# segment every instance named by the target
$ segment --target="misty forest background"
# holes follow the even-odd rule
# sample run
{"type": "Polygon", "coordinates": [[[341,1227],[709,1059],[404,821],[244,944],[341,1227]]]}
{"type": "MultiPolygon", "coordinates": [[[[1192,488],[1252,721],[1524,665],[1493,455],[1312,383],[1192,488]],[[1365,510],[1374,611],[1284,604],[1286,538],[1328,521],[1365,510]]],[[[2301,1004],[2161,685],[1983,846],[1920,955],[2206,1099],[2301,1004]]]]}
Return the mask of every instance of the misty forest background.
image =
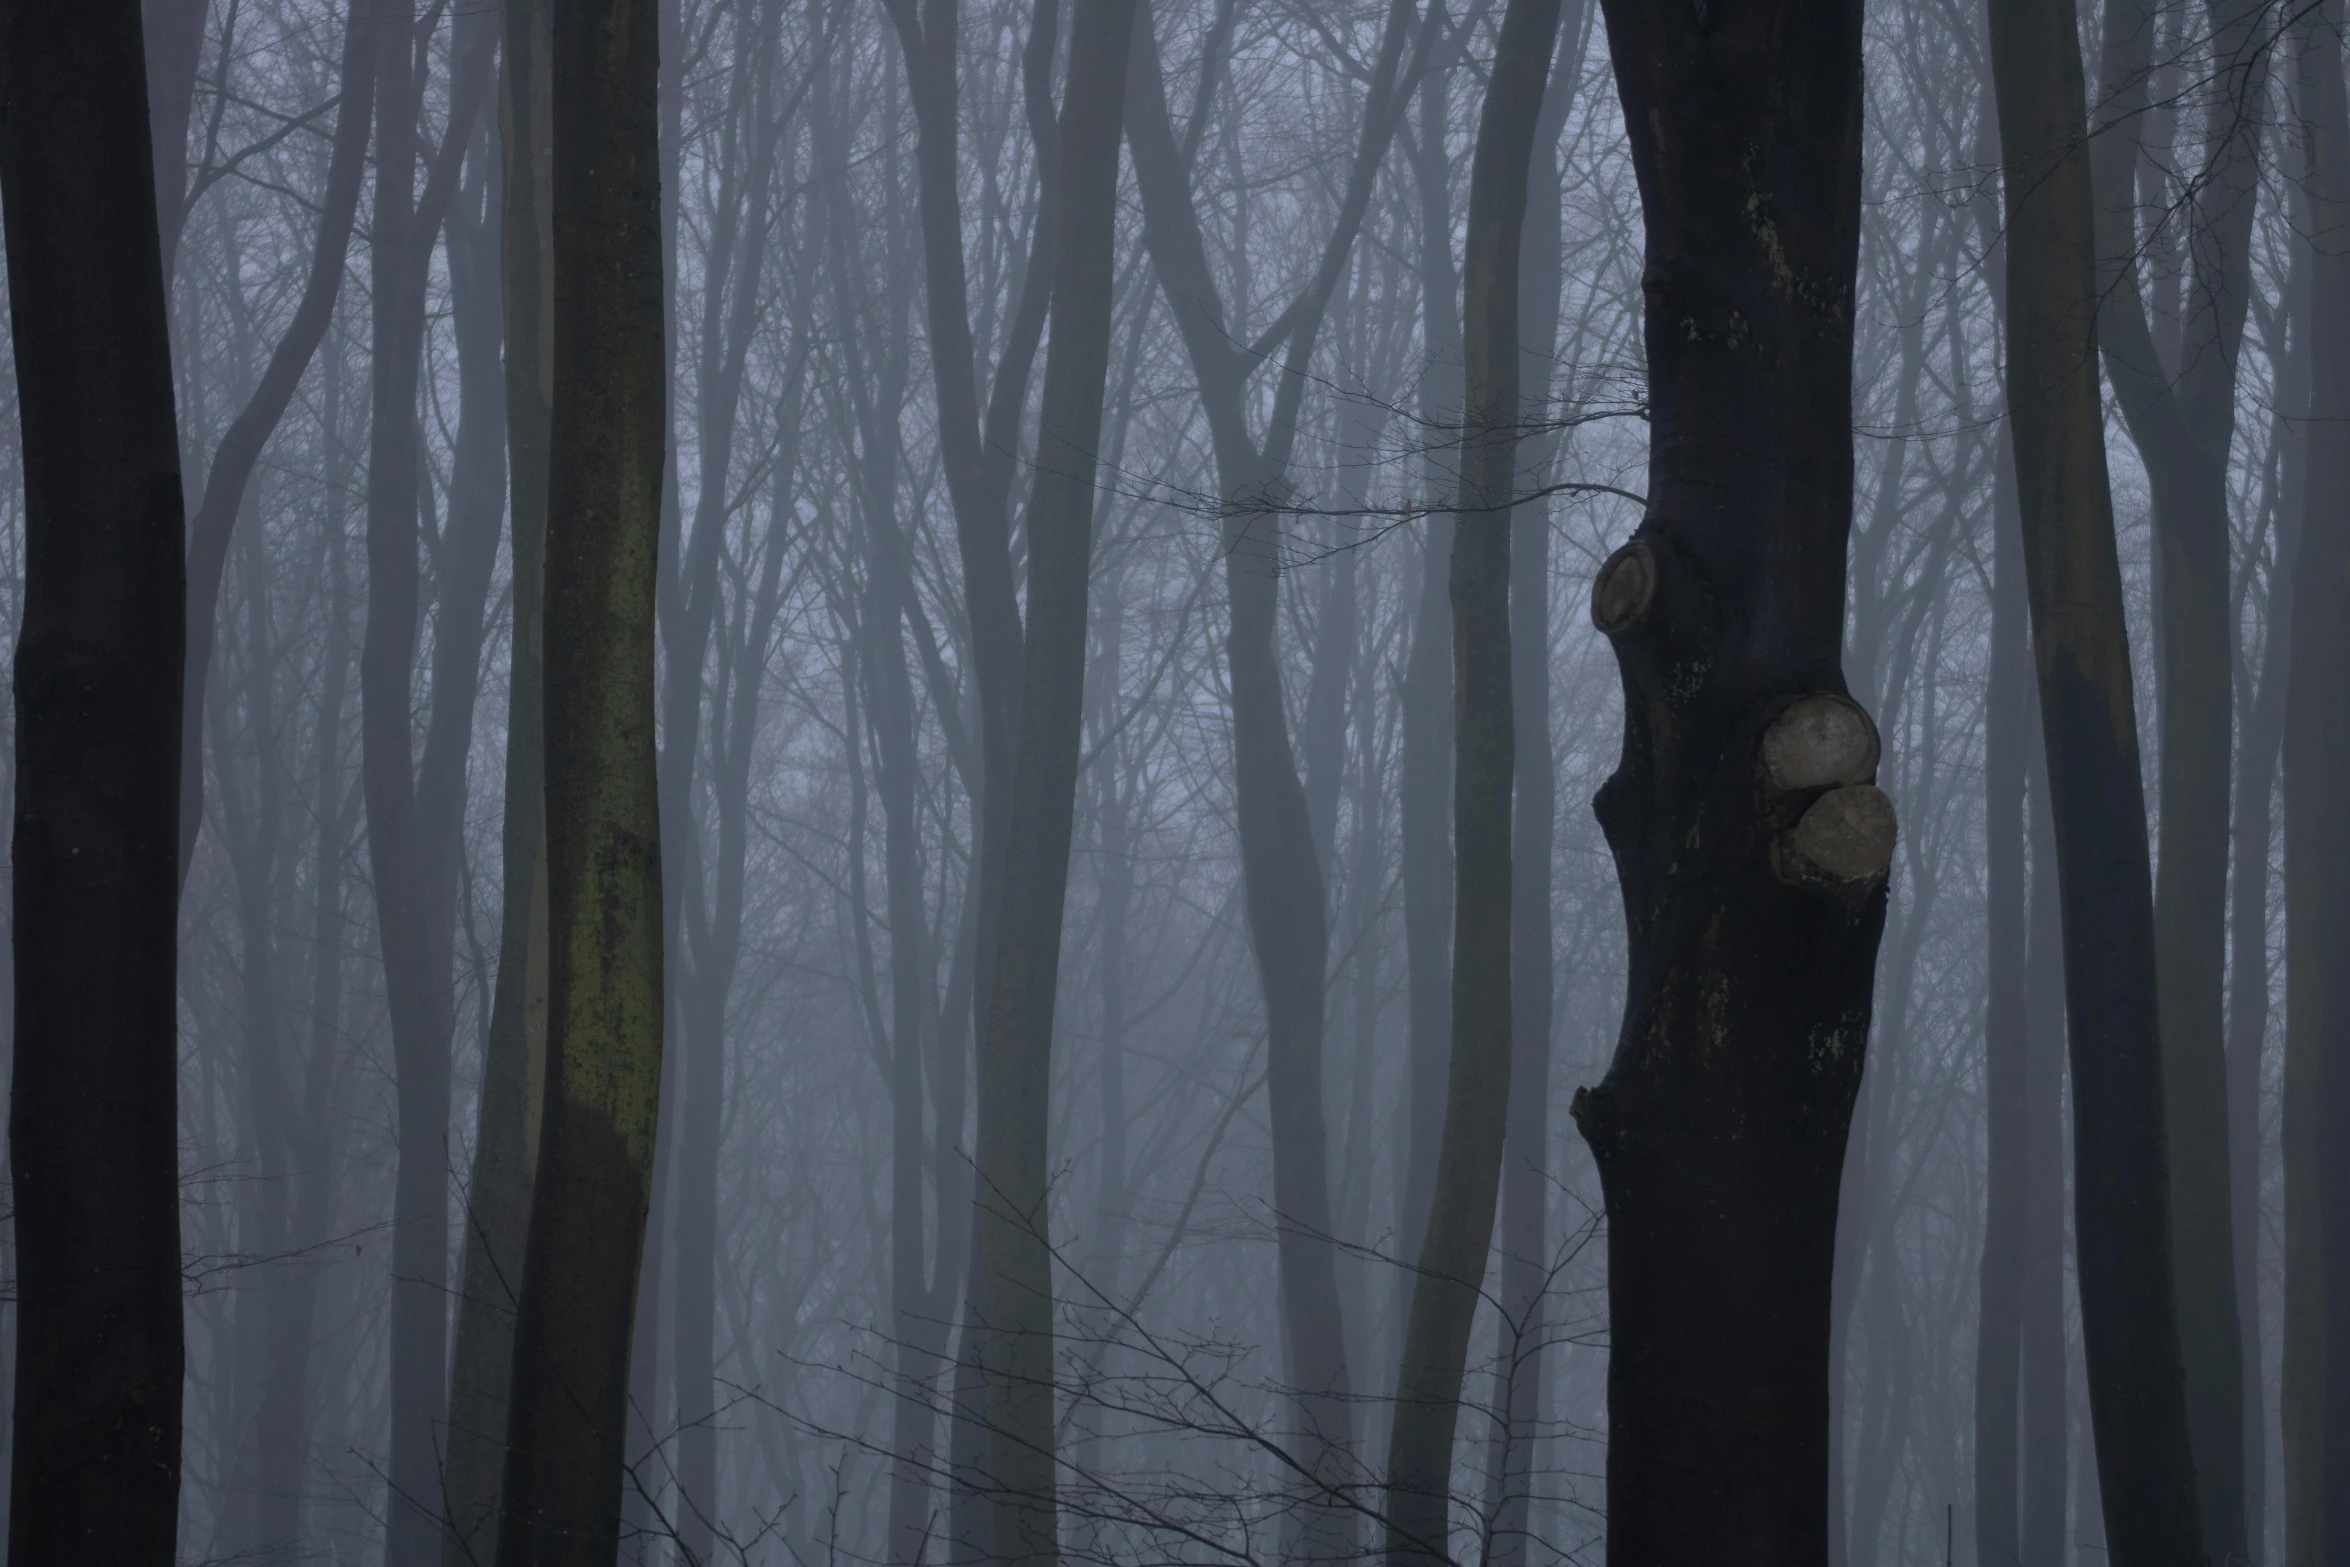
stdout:
{"type": "MultiPolygon", "coordinates": [[[[1502,9],[1488,0],[1157,0],[1139,20],[1129,115],[1154,83],[1186,180],[1236,374],[1204,374],[1147,251],[1130,162],[1122,174],[1073,850],[1050,1079],[1063,1551],[1078,1560],[1288,1557],[1299,1525],[1283,1436],[1307,1342],[1344,1357],[1352,1461],[1382,1452],[1444,1110],[1453,633],[1447,603],[1471,157],[1502,9]],[[1261,970],[1243,905],[1227,557],[1276,568],[1277,717],[1306,805],[1306,832],[1263,849],[1324,911],[1280,931],[1261,970]],[[1277,1222],[1275,1182],[1288,1138],[1268,1079],[1267,992],[1318,1007],[1326,1213],[1277,1222]],[[1285,1306],[1284,1245],[1333,1252],[1335,1319],[1285,1306]],[[1234,419],[1260,470],[1232,476],[1234,419]]],[[[656,1183],[637,1310],[624,1557],[632,1562],[951,1560],[955,1332],[969,1254],[976,853],[974,794],[985,769],[973,622],[951,491],[959,462],[1008,521],[1017,584],[1042,382],[1038,148],[1049,145],[1071,7],[1054,1],[665,0],[659,16],[671,455],[658,602],[669,980],[656,1183]],[[955,268],[925,233],[924,141],[955,127],[955,268]],[[959,269],[968,358],[939,371],[941,289],[959,269]]],[[[443,1465],[468,1434],[450,1407],[506,885],[509,671],[513,640],[496,8],[444,0],[147,0],[147,57],[184,468],[191,514],[238,439],[251,475],[225,515],[198,516],[192,662],[201,685],[201,827],[192,835],[180,920],[180,1121],[187,1325],[183,1561],[453,1560],[441,1540],[443,1465]],[[372,842],[362,731],[414,770],[399,848],[372,842]],[[384,515],[414,517],[414,566],[388,565],[384,515]]],[[[1900,820],[1866,1069],[1835,1229],[1829,1519],[1837,1565],[1976,1559],[1988,1463],[2029,1561],[2105,1556],[2071,1250],[2064,999],[2001,390],[2000,157],[1982,8],[1974,0],[1877,0],[1867,23],[1845,670],[1900,820]],[[1996,1338],[2012,1379],[2004,1408],[1977,1387],[1996,1338]]],[[[1587,606],[1648,489],[1641,204],[1594,0],[1567,0],[1541,101],[1524,248],[1515,576],[1519,1070],[1490,1272],[1453,1464],[1457,1560],[1540,1565],[1604,1552],[1609,1322],[1603,1213],[1592,1157],[1567,1113],[1606,1071],[1625,1006],[1618,870],[1587,802],[1618,763],[1624,692],[1587,606]]],[[[2161,832],[2157,473],[2214,429],[2226,436],[2224,616],[2190,651],[2233,697],[2224,909],[2228,1258],[2249,1556],[2284,1561],[2286,605],[2313,446],[2307,37],[2332,17],[2287,7],[2111,0],[2083,8],[2100,198],[2123,210],[2148,364],[2108,365],[2111,469],[2150,809],[2161,832]],[[2239,349],[2208,301],[2248,300],[2239,349]],[[2268,63],[2221,68],[2249,27],[2268,63]]],[[[0,621],[22,598],[21,456],[12,375],[0,371],[0,621]]]]}

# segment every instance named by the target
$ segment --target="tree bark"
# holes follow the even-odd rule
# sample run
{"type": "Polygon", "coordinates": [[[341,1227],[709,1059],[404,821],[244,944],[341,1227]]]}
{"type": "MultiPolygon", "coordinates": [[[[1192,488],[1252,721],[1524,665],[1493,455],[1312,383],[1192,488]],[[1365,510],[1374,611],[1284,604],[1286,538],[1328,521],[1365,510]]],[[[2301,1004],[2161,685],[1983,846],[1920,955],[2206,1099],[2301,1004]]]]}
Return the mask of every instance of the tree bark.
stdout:
{"type": "Polygon", "coordinates": [[[1119,158],[1135,0],[1094,0],[1075,13],[1058,143],[1048,350],[1037,443],[1037,472],[1028,510],[1029,596],[1016,767],[1006,829],[1005,873],[987,1028],[982,1041],[978,1134],[978,1318],[983,1324],[991,1557],[998,1563],[1057,1563],[1052,1257],[1049,1249],[1047,1148],[1052,1030],[1083,718],[1086,619],[1101,414],[1109,357],[1119,158]]]}
{"type": "Polygon", "coordinates": [[[2007,383],[2062,901],[2075,1128],[2078,1279],[2101,1493],[2112,1558],[2123,1567],[2204,1560],[2174,1293],[2163,1075],[2157,1031],[2153,903],[2126,630],[2096,374],[2097,286],[2084,87],[2072,5],[1992,0],[1989,31],[2001,137],[2007,222],[2007,383]]]}
{"type": "Polygon", "coordinates": [[[2350,410],[2350,263],[2341,242],[2350,229],[2350,109],[2344,98],[2339,5],[2326,5],[2303,33],[2301,119],[2310,127],[2311,385],[2307,487],[2293,579],[2283,758],[2287,955],[2287,1038],[2284,1082],[2287,1294],[2285,1384],[2289,1564],[2336,1563],[2350,1553],[2350,1290],[2338,1286],[2350,1268],[2350,1158],[2338,1133],[2350,1094],[2350,984],[2340,958],[2350,915],[2350,839],[2339,812],[2339,783],[2350,763],[2350,697],[2342,680],[2350,655],[2350,445],[2341,428],[2350,410]]]}
{"type": "Polygon", "coordinates": [[[611,1563],[618,1552],[632,1335],[662,1079],[662,904],[655,750],[655,598],[666,403],[660,212],[658,20],[656,0],[606,0],[570,13],[550,34],[553,397],[549,432],[544,701],[550,986],[544,1104],[514,1361],[499,1559],[503,1567],[611,1563]]]}
{"type": "Polygon", "coordinates": [[[15,659],[14,1022],[10,1130],[17,1279],[15,1392],[8,1555],[19,1567],[93,1561],[162,1567],[174,1560],[180,1472],[183,1348],[178,1210],[176,860],[185,605],[183,502],[139,8],[130,0],[61,7],[20,0],[0,10],[0,176],[25,489],[25,600],[15,659]]]}
{"type": "Polygon", "coordinates": [[[1455,681],[1454,826],[1455,881],[1450,1066],[1434,1185],[1401,1351],[1387,1467],[1386,1550],[1391,1562],[1449,1560],[1450,1470],[1467,1347],[1491,1246],[1510,1111],[1512,1068],[1512,794],[1515,772],[1510,586],[1513,503],[1518,485],[1520,405],[1520,269],[1529,180],[1560,0],[1511,0],[1502,21],[1481,119],[1472,174],[1465,263],[1463,428],[1450,583],[1455,681]]]}
{"type": "Polygon", "coordinates": [[[1866,1044],[1895,820],[1873,781],[1880,747],[1873,720],[1847,695],[1840,660],[1853,495],[1851,369],[1861,141],[1860,6],[1845,4],[1661,9],[1614,2],[1604,12],[1644,207],[1651,432],[1648,517],[1594,582],[1593,619],[1614,643],[1627,702],[1624,756],[1595,803],[1620,872],[1629,936],[1628,1000],[1612,1068],[1573,1108],[1599,1167],[1609,1226],[1610,1306],[1608,1526],[1612,1562],[1817,1562],[1828,1554],[1830,1307],[1840,1172],[1866,1044]]]}

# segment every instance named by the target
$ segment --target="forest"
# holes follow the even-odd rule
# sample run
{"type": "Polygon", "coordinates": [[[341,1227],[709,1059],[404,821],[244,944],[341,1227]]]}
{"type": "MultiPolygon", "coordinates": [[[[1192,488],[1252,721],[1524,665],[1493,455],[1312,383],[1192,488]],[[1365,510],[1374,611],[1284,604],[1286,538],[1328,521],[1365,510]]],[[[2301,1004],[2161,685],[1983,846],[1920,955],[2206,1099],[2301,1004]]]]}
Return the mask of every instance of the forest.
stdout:
{"type": "Polygon", "coordinates": [[[0,197],[10,344],[0,382],[0,625],[11,626],[7,1191],[0,1195],[1,1500],[11,1566],[752,1567],[1560,1567],[2337,1567],[2350,1562],[2350,1281],[2350,1129],[2350,101],[2339,0],[0,0],[0,197]]]}

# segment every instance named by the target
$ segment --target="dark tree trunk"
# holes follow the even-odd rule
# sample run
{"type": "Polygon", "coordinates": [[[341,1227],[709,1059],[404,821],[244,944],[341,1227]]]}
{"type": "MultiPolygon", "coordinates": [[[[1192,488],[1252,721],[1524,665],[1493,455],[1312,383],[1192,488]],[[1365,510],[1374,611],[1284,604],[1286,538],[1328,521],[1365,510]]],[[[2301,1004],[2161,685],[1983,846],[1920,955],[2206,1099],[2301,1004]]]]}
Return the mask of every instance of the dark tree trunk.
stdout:
{"type": "Polygon", "coordinates": [[[2350,266],[2341,242],[2350,229],[2350,111],[2344,99],[2339,5],[2326,5],[2305,34],[2301,116],[2311,128],[2312,364],[2307,492],[2292,586],[2289,681],[2283,741],[2288,994],[2286,1105],[2289,1288],[2308,1291],[2300,1321],[2288,1317],[2286,1385],[2316,1379],[2323,1391],[2304,1415],[2315,1428],[2287,1482],[2301,1481],[2302,1540],[2288,1543],[2289,1560],[2333,1564],[2350,1561],[2350,1286],[2350,1142],[2339,1134],[2350,1099],[2350,971],[2340,959],[2350,924],[2350,835],[2340,805],[2340,782],[2350,767],[2350,442],[2342,433],[2350,402],[2350,266]]]}
{"type": "Polygon", "coordinates": [[[0,181],[25,482],[25,603],[15,659],[14,1022],[10,1141],[17,1274],[15,1396],[8,1556],[20,1567],[87,1562],[163,1567],[174,1560],[180,1470],[183,1351],[178,1194],[176,927],[179,756],[185,610],[182,490],[139,7],[131,0],[60,6],[20,0],[0,11],[0,181]]]}
{"type": "Polygon", "coordinates": [[[1609,1224],[1611,1328],[1608,1523],[1611,1562],[1808,1563],[1828,1554],[1830,1296],[1840,1177],[1867,1038],[1895,822],[1873,780],[1880,747],[1872,719],[1846,695],[1841,663],[1846,549],[1852,516],[1851,319],[1859,221],[1861,7],[1854,3],[1653,9],[1618,0],[1605,15],[1644,205],[1651,431],[1648,517],[1594,582],[1593,620],[1614,642],[1627,705],[1623,759],[1594,804],[1618,864],[1630,941],[1627,1010],[1610,1073],[1574,1105],[1599,1167],[1609,1224]]]}
{"type": "Polygon", "coordinates": [[[544,1105],[514,1362],[499,1560],[503,1567],[610,1566],[619,1547],[631,1345],[662,1080],[662,906],[655,752],[654,620],[666,401],[660,213],[658,22],[655,0],[609,0],[568,14],[550,37],[553,388],[546,562],[544,711],[550,982],[544,1105]]]}
{"type": "Polygon", "coordinates": [[[2075,1190],[2079,1290],[2100,1484],[2110,1548],[2119,1567],[2204,1560],[2174,1295],[2163,1069],[2158,1046],[2153,902],[2127,639],[2097,382],[2095,261],[2085,95],[2073,5],[1993,0],[1989,17],[2007,209],[2006,377],[2062,902],[2075,1126],[2075,1190]]]}

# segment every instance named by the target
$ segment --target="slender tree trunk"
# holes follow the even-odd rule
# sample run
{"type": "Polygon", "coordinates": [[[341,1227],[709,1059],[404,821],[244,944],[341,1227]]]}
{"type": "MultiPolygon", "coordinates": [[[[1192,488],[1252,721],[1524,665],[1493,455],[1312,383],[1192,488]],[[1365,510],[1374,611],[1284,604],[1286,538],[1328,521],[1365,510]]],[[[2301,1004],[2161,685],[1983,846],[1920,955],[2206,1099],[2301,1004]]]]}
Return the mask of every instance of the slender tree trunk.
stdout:
{"type": "Polygon", "coordinates": [[[513,600],[502,843],[502,898],[498,967],[484,1052],[472,1177],[466,1194],[462,1292],[458,1300],[444,1475],[446,1529],[440,1567],[495,1567],[514,1345],[537,1153],[547,1025],[547,900],[543,738],[544,572],[552,377],[550,40],[548,0],[505,0],[501,7],[500,150],[503,161],[499,221],[513,600]]]}
{"type": "MultiPolygon", "coordinates": [[[[1501,1200],[1501,1352],[1497,1360],[1494,1449],[1488,1467],[1489,1567],[1524,1567],[1532,1550],[1531,1507],[1542,1416],[1544,1350],[1548,1336],[1546,1298],[1552,1280],[1549,1231],[1549,1089],[1555,1001],[1553,874],[1557,784],[1551,732],[1551,517],[1546,499],[1520,504],[1512,513],[1509,604],[1515,761],[1511,889],[1511,1082],[1501,1200]]],[[[1530,162],[1520,287],[1519,417],[1530,431],[1548,421],[1563,277],[1563,242],[1558,142],[1582,71],[1584,5],[1562,5],[1558,47],[1544,94],[1530,162]]],[[[1519,452],[1519,483],[1530,491],[1547,484],[1560,444],[1556,432],[1528,433],[1519,452]]]]}
{"type": "MultiPolygon", "coordinates": [[[[250,478],[330,325],[343,277],[363,181],[376,82],[379,29],[366,10],[374,0],[352,0],[340,74],[340,96],[314,254],[297,309],[250,398],[219,443],[189,526],[187,690],[183,710],[179,874],[184,882],[202,821],[201,728],[220,588],[232,533],[250,478]]],[[[199,24],[205,7],[193,6],[199,24]]]]}
{"type": "Polygon", "coordinates": [[[2129,658],[2096,372],[2096,283],[2084,86],[2072,5],[1992,0],[1989,31],[2001,137],[2007,222],[2007,383],[2062,901],[2075,1128],[2078,1279],[2100,1484],[2110,1548],[2120,1567],[2204,1559],[2173,1287],[2167,1140],[2155,997],[2155,933],[2129,658]]]}
{"type": "Polygon", "coordinates": [[[1028,510],[1029,607],[1015,779],[1006,828],[1006,870],[987,1030],[983,1039],[978,1150],[979,1282],[986,1392],[991,1558],[1050,1567],[1058,1558],[1054,1422],[1053,1284],[1046,1211],[1051,1040],[1083,715],[1086,618],[1098,445],[1109,354],[1119,154],[1134,0],[1096,0],[1075,12],[1067,89],[1060,121],[1052,257],[1051,331],[1040,414],[1036,476],[1028,510]]]}
{"type": "Polygon", "coordinates": [[[1611,1317],[1608,1525],[1611,1562],[1816,1562],[1828,1554],[1830,1310],[1839,1185],[1866,1045],[1895,821],[1874,779],[1880,748],[1873,720],[1847,694],[1841,666],[1846,551],[1852,523],[1851,327],[1860,195],[1860,6],[1776,4],[1708,11],[1609,4],[1605,15],[1643,200],[1651,425],[1648,517],[1594,582],[1593,620],[1613,640],[1627,701],[1624,758],[1595,803],[1624,888],[1630,967],[1626,1012],[1609,1075],[1574,1104],[1607,1198],[1611,1317]]]}
{"type": "Polygon", "coordinates": [[[277,1503],[297,1494],[303,1443],[298,1406],[264,1398],[277,1348],[273,1331],[289,1282],[291,1143],[297,1117],[281,1039],[274,893],[284,824],[282,771],[275,753],[277,645],[272,626],[267,553],[258,529],[246,530],[240,563],[246,625],[239,744],[224,723],[213,737],[216,770],[222,781],[222,821],[235,885],[243,1049],[239,1070],[256,1160],[241,1249],[249,1256],[268,1260],[260,1287],[241,1294],[235,1302],[239,1393],[236,1515],[225,1533],[233,1550],[292,1550],[298,1546],[277,1503]],[[252,769],[250,798],[239,774],[239,752],[252,769]]]}
{"type": "Polygon", "coordinates": [[[662,1079],[662,895],[654,738],[655,589],[665,420],[657,20],[655,0],[604,0],[551,29],[552,380],[545,600],[545,749],[550,989],[542,1124],[517,1334],[499,1551],[501,1567],[611,1563],[618,1552],[631,1345],[662,1079]]]}
{"type": "Polygon", "coordinates": [[[1560,0],[1511,0],[1502,22],[1478,136],[1471,186],[1465,273],[1463,435],[1450,584],[1455,679],[1454,838],[1456,872],[1450,1061],[1444,1127],[1400,1359],[1387,1469],[1386,1548],[1391,1562],[1448,1560],[1450,1473],[1466,1353],[1493,1236],[1512,1086],[1512,791],[1515,773],[1510,586],[1513,503],[1518,483],[1520,400],[1520,267],[1528,182],[1560,0]]]}
{"type": "Polygon", "coordinates": [[[1976,1551],[1981,1567],[2015,1567],[2023,1561],[2019,1474],[2027,1210],[2031,1199],[2027,1089],[2028,1066],[2026,829],[2025,812],[2032,704],[2022,547],[2010,457],[2004,449],[1996,460],[1989,679],[1986,697],[1984,781],[1988,1001],[1984,1021],[1984,1091],[1987,1128],[1985,1229],[1981,1252],[1973,1419],[1976,1551]]]}
{"type": "MultiPolygon", "coordinates": [[[[386,41],[376,54],[376,190],[371,232],[372,396],[367,495],[368,614],[360,664],[363,787],[398,1101],[398,1158],[393,1217],[390,1450],[386,1482],[386,1554],[391,1567],[419,1567],[436,1557],[442,1510],[439,1455],[447,1388],[450,1057],[453,1015],[449,954],[454,912],[455,848],[472,694],[470,672],[457,690],[444,680],[479,646],[479,602],[472,603],[470,639],[464,629],[466,592],[443,580],[444,626],[435,629],[433,725],[420,778],[413,737],[414,677],[420,621],[418,400],[428,256],[456,182],[487,57],[487,19],[473,18],[461,30],[451,120],[421,202],[415,196],[418,133],[411,0],[385,0],[375,19],[386,41]]],[[[479,552],[479,575],[485,588],[490,553],[479,552]]]]}
{"type": "MultiPolygon", "coordinates": [[[[1398,1356],[1414,1281],[1407,1260],[1418,1257],[1428,1219],[1451,1045],[1447,992],[1450,983],[1453,868],[1450,832],[1453,760],[1449,738],[1453,676],[1449,610],[1441,565],[1452,555],[1454,520],[1449,511],[1430,510],[1418,565],[1418,589],[1403,680],[1398,820],[1406,955],[1407,1057],[1398,1171],[1394,1321],[1398,1356]]],[[[1418,390],[1420,421],[1432,446],[1424,479],[1433,508],[1444,458],[1433,433],[1459,424],[1461,409],[1461,334],[1447,153],[1449,70],[1431,70],[1420,85],[1415,171],[1419,202],[1419,264],[1424,362],[1418,390]]]]}
{"type": "Polygon", "coordinates": [[[0,176],[25,489],[24,605],[15,658],[14,1018],[10,1137],[17,1298],[9,1557],[18,1567],[87,1562],[163,1567],[174,1560],[180,1472],[183,1351],[178,1207],[176,865],[185,603],[182,490],[139,7],[131,0],[59,6],[19,0],[0,10],[0,176]]]}
{"type": "Polygon", "coordinates": [[[2237,361],[2251,283],[2251,245],[2271,28],[2257,0],[2218,0],[2209,6],[2217,65],[2205,162],[2187,220],[2194,275],[2174,375],[2167,374],[2139,297],[2134,204],[2156,29],[2156,7],[2141,0],[2109,0],[2103,35],[2100,101],[2090,146],[2099,201],[2100,349],[2150,480],[2155,526],[2159,678],[2160,853],[2156,857],[2156,972],[2171,1171],[2171,1220],[2190,1427],[2209,1558],[2223,1563],[2249,1549],[2243,1496],[2243,1338],[2234,1285],[2224,993],[2236,608],[2230,591],[2229,450],[2235,423],[2237,361]]]}
{"type": "Polygon", "coordinates": [[[2071,1437],[2066,1280],[2064,1097],[2066,1030],[2061,914],[2056,853],[2045,758],[2036,722],[2037,697],[2025,713],[2033,761],[2028,785],[2031,864],[2028,955],[2026,959],[2023,1106],[2026,1170],[2021,1294],[2020,1547],[2025,1563],[2062,1563],[2067,1553],[2071,1437]]]}

